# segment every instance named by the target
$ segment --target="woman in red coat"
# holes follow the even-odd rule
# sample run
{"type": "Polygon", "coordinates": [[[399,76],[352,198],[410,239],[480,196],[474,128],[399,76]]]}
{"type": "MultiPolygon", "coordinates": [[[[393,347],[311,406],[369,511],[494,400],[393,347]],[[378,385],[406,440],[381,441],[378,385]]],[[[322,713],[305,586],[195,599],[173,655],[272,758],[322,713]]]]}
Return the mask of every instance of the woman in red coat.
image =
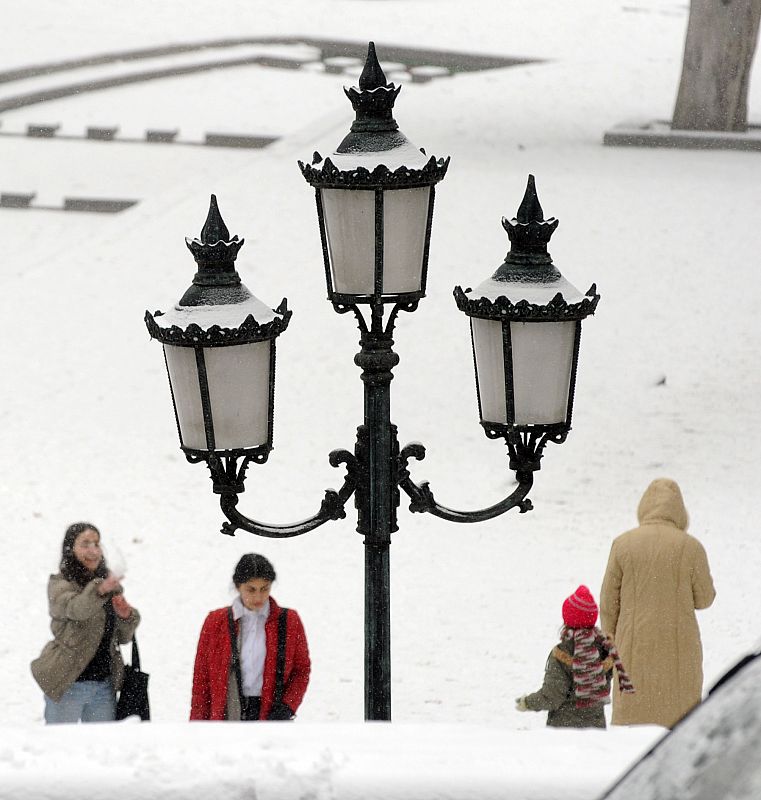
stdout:
{"type": "Polygon", "coordinates": [[[230,606],[210,612],[205,620],[200,636],[195,660],[190,720],[288,720],[293,718],[306,693],[311,667],[307,641],[301,620],[293,609],[281,609],[269,593],[277,575],[272,565],[263,555],[245,554],[238,563],[232,576],[238,595],[230,606]],[[277,691],[277,674],[279,642],[283,670],[281,692],[277,691]],[[285,626],[280,619],[286,613],[285,626]]]}

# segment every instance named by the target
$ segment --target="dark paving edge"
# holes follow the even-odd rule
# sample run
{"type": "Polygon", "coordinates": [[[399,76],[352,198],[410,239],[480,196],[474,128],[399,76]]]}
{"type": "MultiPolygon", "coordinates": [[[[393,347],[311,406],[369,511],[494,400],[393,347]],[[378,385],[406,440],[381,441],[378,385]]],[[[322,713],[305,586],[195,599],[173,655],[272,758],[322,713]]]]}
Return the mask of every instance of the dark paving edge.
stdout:
{"type": "Polygon", "coordinates": [[[25,138],[44,139],[50,141],[92,141],[122,144],[153,144],[196,147],[202,146],[253,149],[263,149],[278,141],[280,137],[251,134],[221,133],[208,132],[204,134],[204,139],[199,141],[176,140],[180,130],[146,130],[145,136],[141,138],[118,135],[118,128],[101,128],[89,127],[80,135],[58,133],[59,125],[51,125],[29,124],[25,133],[19,132],[0,131],[0,136],[15,138],[25,138]]]}
{"type": "Polygon", "coordinates": [[[129,200],[102,198],[78,198],[64,197],[61,206],[33,205],[35,193],[20,193],[2,192],[0,196],[0,209],[44,210],[53,211],[100,213],[119,213],[137,204],[139,200],[129,200]]]}

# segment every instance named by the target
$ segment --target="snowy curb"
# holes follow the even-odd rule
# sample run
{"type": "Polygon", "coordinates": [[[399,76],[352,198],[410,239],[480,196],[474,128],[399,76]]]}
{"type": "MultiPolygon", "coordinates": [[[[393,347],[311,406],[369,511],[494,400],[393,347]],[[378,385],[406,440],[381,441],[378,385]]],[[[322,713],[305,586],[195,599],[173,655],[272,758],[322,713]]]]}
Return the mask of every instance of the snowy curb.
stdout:
{"type": "Polygon", "coordinates": [[[0,728],[0,780],[3,796],[21,800],[60,800],[80,796],[83,781],[108,787],[121,800],[148,800],[211,797],[227,800],[279,800],[306,798],[317,800],[451,800],[545,800],[593,798],[607,788],[664,733],[657,727],[616,728],[609,730],[552,730],[519,731],[500,725],[441,724],[165,723],[144,723],[129,719],[125,723],[48,727],[0,728]],[[580,751],[595,769],[577,769],[580,751]]]}
{"type": "Polygon", "coordinates": [[[746,132],[684,131],[671,129],[669,121],[651,120],[644,122],[632,122],[622,123],[604,133],[603,144],[609,146],[627,146],[696,149],[718,149],[752,151],[761,151],[761,125],[749,124],[746,132]]]}

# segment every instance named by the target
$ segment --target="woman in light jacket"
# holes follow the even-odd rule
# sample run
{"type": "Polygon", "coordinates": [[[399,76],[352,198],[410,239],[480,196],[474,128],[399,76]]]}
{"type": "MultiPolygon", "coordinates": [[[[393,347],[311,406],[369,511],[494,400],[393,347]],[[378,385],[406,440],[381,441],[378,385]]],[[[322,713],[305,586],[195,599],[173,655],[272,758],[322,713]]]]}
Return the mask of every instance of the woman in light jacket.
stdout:
{"type": "Polygon", "coordinates": [[[119,578],[109,571],[103,556],[98,529],[90,523],[80,522],[69,526],[63,539],[60,572],[50,576],[48,587],[49,609],[53,639],[45,645],[40,656],[31,663],[32,674],[45,695],[45,720],[47,724],[112,721],[115,713],[115,692],[121,688],[124,674],[124,666],[118,645],[130,642],[140,619],[139,613],[125,600],[119,578]]]}
{"type": "Polygon", "coordinates": [[[673,480],[662,478],[653,481],[645,492],[638,506],[639,527],[622,534],[613,541],[601,592],[601,620],[603,630],[614,638],[636,690],[634,695],[613,694],[612,724],[656,724],[670,728],[701,700],[703,677],[701,640],[695,610],[707,608],[714,600],[715,592],[705,550],[698,540],[686,532],[688,517],[679,486],[673,480]]]}
{"type": "Polygon", "coordinates": [[[281,608],[269,594],[276,575],[273,565],[262,555],[246,554],[239,560],[233,575],[233,582],[238,593],[231,606],[218,609],[209,613],[202,627],[195,662],[190,716],[190,720],[289,720],[294,717],[307,689],[311,666],[306,636],[299,616],[294,610],[281,608]],[[282,694],[278,697],[277,669],[279,642],[283,657],[282,694]],[[280,625],[283,613],[285,625],[280,625]]]}

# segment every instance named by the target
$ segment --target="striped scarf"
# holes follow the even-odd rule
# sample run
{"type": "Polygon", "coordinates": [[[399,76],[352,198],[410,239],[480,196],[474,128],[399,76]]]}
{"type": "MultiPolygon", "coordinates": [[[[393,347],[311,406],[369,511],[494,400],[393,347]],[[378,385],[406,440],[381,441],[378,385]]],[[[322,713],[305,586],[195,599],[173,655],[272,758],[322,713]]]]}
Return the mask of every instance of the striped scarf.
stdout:
{"type": "Polygon", "coordinates": [[[620,691],[624,693],[634,693],[635,689],[622,663],[614,642],[597,628],[566,628],[562,636],[563,640],[572,640],[574,645],[572,670],[576,708],[585,708],[603,703],[607,700],[608,694],[605,665],[601,659],[598,644],[607,653],[617,671],[620,691]]]}

